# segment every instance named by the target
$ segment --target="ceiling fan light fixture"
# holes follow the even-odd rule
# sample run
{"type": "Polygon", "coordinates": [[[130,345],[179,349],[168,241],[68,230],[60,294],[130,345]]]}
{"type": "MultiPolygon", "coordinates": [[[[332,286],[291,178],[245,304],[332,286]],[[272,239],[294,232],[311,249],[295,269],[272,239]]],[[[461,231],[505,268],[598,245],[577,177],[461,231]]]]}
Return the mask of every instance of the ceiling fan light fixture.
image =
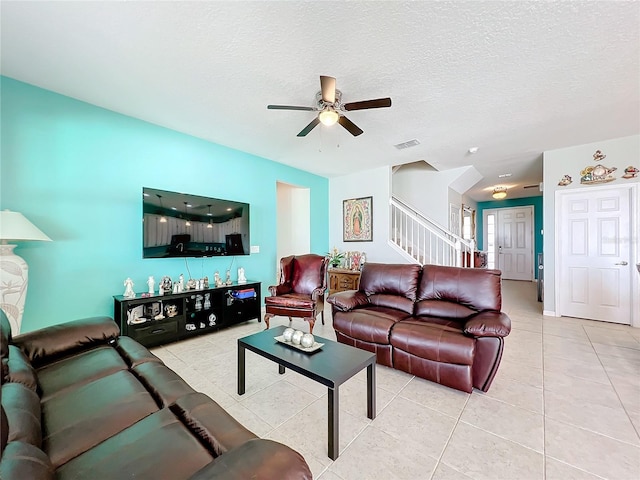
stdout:
{"type": "Polygon", "coordinates": [[[339,116],[338,112],[332,109],[325,109],[319,113],[318,118],[322,124],[327,126],[331,126],[337,123],[339,116]]]}
{"type": "Polygon", "coordinates": [[[495,187],[491,196],[495,199],[499,200],[504,199],[507,195],[507,188],[505,187],[495,187]]]}

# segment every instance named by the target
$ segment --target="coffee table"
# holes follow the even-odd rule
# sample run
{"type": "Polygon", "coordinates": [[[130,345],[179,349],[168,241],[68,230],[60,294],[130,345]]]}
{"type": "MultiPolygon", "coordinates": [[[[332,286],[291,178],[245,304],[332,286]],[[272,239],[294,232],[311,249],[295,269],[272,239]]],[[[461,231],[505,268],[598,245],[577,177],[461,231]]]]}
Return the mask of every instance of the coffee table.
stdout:
{"type": "Polygon", "coordinates": [[[316,342],[325,343],[322,348],[312,353],[306,353],[277,341],[273,338],[281,335],[286,327],[279,326],[238,339],[237,385],[238,395],[245,394],[245,351],[249,350],[278,364],[280,375],[288,368],[328,387],[328,456],[333,460],[337,459],[339,454],[339,386],[360,371],[367,367],[367,417],[374,420],[376,413],[375,389],[376,390],[375,372],[376,354],[316,336],[316,342]]]}

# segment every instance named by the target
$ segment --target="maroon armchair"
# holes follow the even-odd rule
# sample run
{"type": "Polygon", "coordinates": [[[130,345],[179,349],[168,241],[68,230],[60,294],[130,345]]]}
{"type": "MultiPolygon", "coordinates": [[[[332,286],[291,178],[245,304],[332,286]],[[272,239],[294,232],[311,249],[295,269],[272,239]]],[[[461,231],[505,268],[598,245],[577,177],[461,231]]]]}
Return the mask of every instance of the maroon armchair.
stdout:
{"type": "Polygon", "coordinates": [[[275,315],[288,316],[291,323],[293,317],[303,318],[310,324],[310,330],[312,334],[317,314],[321,314],[322,323],[324,326],[324,296],[326,288],[326,274],[328,263],[328,258],[320,255],[312,254],[283,257],[280,262],[280,280],[278,285],[268,287],[272,296],[265,298],[266,313],[264,319],[268,330],[269,326],[269,319],[275,315]]]}

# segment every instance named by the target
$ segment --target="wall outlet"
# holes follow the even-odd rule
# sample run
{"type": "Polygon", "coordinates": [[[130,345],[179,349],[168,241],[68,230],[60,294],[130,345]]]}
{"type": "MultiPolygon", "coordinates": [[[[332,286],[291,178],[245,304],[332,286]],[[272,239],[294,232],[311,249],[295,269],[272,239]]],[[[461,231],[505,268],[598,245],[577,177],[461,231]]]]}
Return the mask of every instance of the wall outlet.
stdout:
{"type": "Polygon", "coordinates": [[[252,245],[250,248],[250,253],[254,254],[255,253],[260,253],[260,247],[256,245],[252,245]]]}

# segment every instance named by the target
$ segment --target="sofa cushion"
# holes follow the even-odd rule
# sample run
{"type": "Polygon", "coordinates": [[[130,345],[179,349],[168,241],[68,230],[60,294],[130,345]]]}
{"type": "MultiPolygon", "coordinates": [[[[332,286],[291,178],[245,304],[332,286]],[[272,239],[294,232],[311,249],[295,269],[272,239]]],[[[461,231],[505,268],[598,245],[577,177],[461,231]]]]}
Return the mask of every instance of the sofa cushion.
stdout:
{"type": "Polygon", "coordinates": [[[40,368],[37,371],[42,400],[45,401],[69,388],[75,389],[84,384],[128,368],[126,363],[114,349],[107,345],[96,347],[69,357],[64,358],[40,368]]]}
{"type": "Polygon", "coordinates": [[[308,294],[290,293],[281,295],[269,297],[265,297],[265,304],[268,305],[291,308],[313,309],[315,304],[315,303],[308,294]]]}
{"type": "Polygon", "coordinates": [[[461,329],[449,323],[443,324],[414,319],[400,321],[393,326],[391,336],[391,345],[394,347],[419,357],[439,362],[466,365],[472,365],[473,361],[475,345],[474,339],[463,335],[461,329]]]}
{"type": "Polygon", "coordinates": [[[221,455],[241,445],[247,441],[257,437],[245,428],[215,402],[202,393],[192,393],[177,400],[171,409],[204,444],[217,456],[221,455]]]}
{"type": "Polygon", "coordinates": [[[408,313],[413,313],[413,303],[416,298],[416,293],[422,266],[412,264],[391,264],[365,263],[362,270],[359,286],[359,290],[365,292],[370,298],[370,302],[375,305],[401,309],[408,313]],[[374,297],[380,295],[379,299],[374,297]]]}
{"type": "Polygon", "coordinates": [[[49,454],[52,464],[57,467],[93,447],[159,409],[156,402],[132,373],[124,370],[81,385],[76,388],[69,388],[42,403],[43,443],[44,451],[49,454]]]}
{"type": "Polygon", "coordinates": [[[6,445],[0,460],[0,478],[3,480],[53,480],[55,476],[54,470],[49,459],[46,454],[35,446],[24,442],[11,442],[6,445]]]}
{"type": "Polygon", "coordinates": [[[490,310],[499,311],[501,307],[501,274],[499,270],[476,269],[440,266],[436,265],[425,265],[417,294],[416,315],[422,315],[443,316],[449,318],[465,318],[478,311],[490,310]],[[429,303],[434,301],[438,302],[433,304],[429,303]]]}
{"type": "Polygon", "coordinates": [[[186,479],[212,461],[213,456],[168,409],[162,409],[125,429],[59,467],[56,472],[56,480],[113,479],[186,479]]]}
{"type": "Polygon", "coordinates": [[[41,447],[42,440],[40,399],[34,391],[19,383],[7,383],[2,386],[2,396],[1,403],[7,419],[8,425],[8,442],[19,441],[31,444],[39,448],[41,447]]]}
{"type": "Polygon", "coordinates": [[[116,342],[115,347],[119,353],[131,368],[135,367],[146,362],[150,362],[163,363],[157,356],[150,352],[147,348],[128,336],[119,336],[116,342]]]}
{"type": "Polygon", "coordinates": [[[333,315],[333,326],[335,330],[354,339],[362,340],[370,343],[383,344],[389,344],[389,338],[391,329],[395,323],[409,317],[409,314],[396,309],[376,306],[370,306],[370,307],[358,309],[347,312],[335,311],[333,315]]]}
{"type": "Polygon", "coordinates": [[[134,373],[156,400],[161,407],[165,407],[174,403],[178,398],[195,392],[185,381],[172,370],[163,364],[154,362],[147,362],[139,365],[133,369],[134,373]]]}
{"type": "Polygon", "coordinates": [[[303,457],[297,452],[274,441],[265,439],[254,439],[248,441],[206,466],[188,480],[235,480],[260,479],[269,480],[273,479],[282,480],[312,480],[313,476],[303,457]]]}
{"type": "Polygon", "coordinates": [[[14,337],[12,342],[22,349],[33,366],[37,367],[58,357],[69,355],[84,349],[92,345],[105,344],[119,335],[119,327],[110,317],[91,317],[48,327],[14,337]]]}
{"type": "Polygon", "coordinates": [[[6,370],[5,375],[5,382],[20,383],[24,385],[35,392],[38,388],[38,381],[36,377],[36,373],[24,354],[19,348],[13,345],[9,345],[8,348],[9,356],[5,360],[5,366],[6,370]]]}

